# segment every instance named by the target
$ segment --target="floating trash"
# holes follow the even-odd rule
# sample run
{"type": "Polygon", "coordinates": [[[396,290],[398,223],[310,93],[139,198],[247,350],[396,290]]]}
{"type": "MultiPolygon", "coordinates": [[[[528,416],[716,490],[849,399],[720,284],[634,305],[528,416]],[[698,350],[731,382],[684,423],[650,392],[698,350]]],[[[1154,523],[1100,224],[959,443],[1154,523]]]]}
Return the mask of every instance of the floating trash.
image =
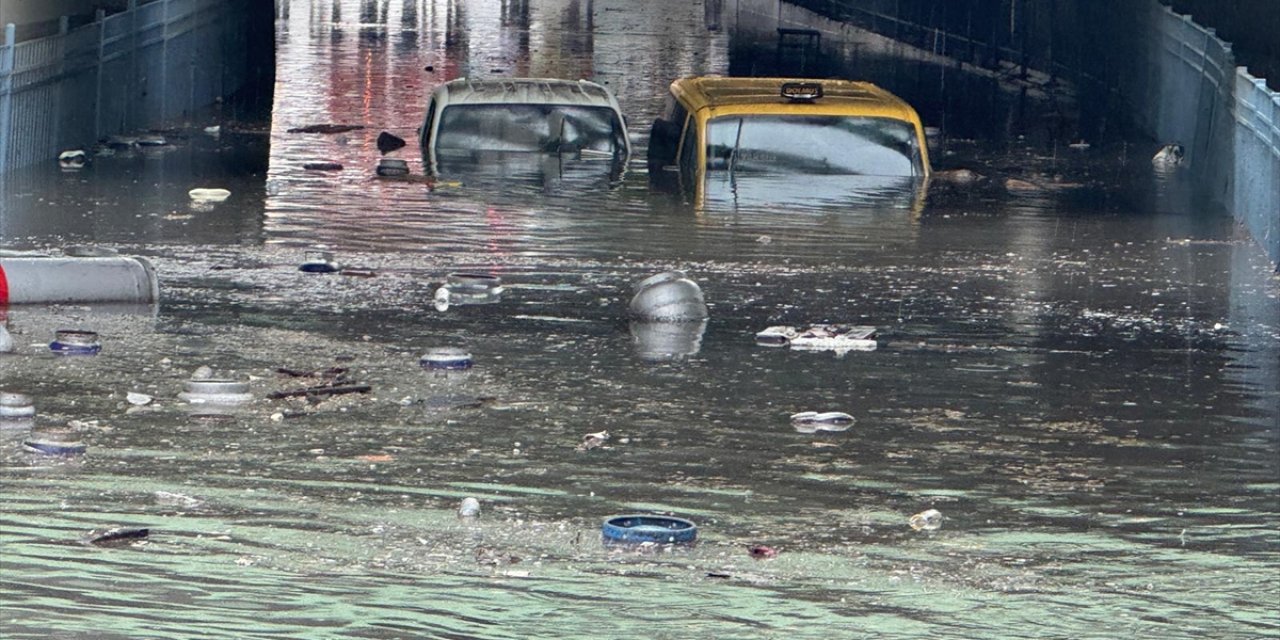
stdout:
{"type": "Polygon", "coordinates": [[[68,456],[82,454],[87,451],[87,446],[67,430],[43,430],[31,434],[29,438],[22,443],[23,448],[31,452],[47,455],[58,456],[68,456]]]}
{"type": "Polygon", "coordinates": [[[629,313],[635,319],[664,322],[682,322],[703,320],[709,316],[701,288],[683,273],[678,271],[667,271],[645,278],[635,285],[633,297],[629,304],[629,313]]]}
{"type": "Polygon", "coordinates": [[[303,264],[299,268],[300,271],[310,273],[332,273],[338,271],[340,267],[336,261],[332,252],[321,250],[312,250],[305,253],[303,264]]]}
{"type": "Polygon", "coordinates": [[[221,132],[221,128],[218,124],[213,126],[205,127],[202,131],[207,135],[214,137],[219,137],[221,132]]]}
{"type": "Polygon", "coordinates": [[[909,523],[912,528],[917,531],[931,531],[939,529],[941,527],[943,516],[940,512],[934,509],[930,509],[909,517],[909,523]]]}
{"type": "Polygon", "coordinates": [[[228,199],[231,194],[229,190],[218,188],[195,188],[188,192],[189,198],[196,203],[219,203],[228,199]]]}
{"type": "Polygon", "coordinates": [[[12,353],[14,349],[14,343],[12,338],[6,327],[2,324],[0,324],[0,353],[12,353]]]}
{"type": "Polygon", "coordinates": [[[150,532],[149,528],[138,528],[118,527],[101,532],[92,532],[83,539],[83,543],[98,546],[116,546],[130,544],[148,538],[150,532]]]}
{"type": "Polygon", "coordinates": [[[147,135],[139,136],[136,143],[142,147],[154,147],[165,146],[169,144],[166,138],[157,134],[149,134],[147,135]]]}
{"type": "Polygon", "coordinates": [[[28,421],[36,415],[32,397],[26,394],[0,391],[0,423],[14,421],[28,421]]]}
{"type": "Polygon", "coordinates": [[[125,151],[134,149],[138,143],[138,139],[132,136],[112,135],[106,139],[106,146],[112,150],[125,151]]]}
{"type": "Polygon", "coordinates": [[[680,518],[658,515],[635,514],[609,517],[604,523],[602,529],[604,542],[635,544],[643,543],[674,544],[688,544],[696,541],[697,529],[693,522],[680,518]]]}
{"type": "Polygon", "coordinates": [[[796,430],[805,433],[812,433],[818,431],[825,431],[838,432],[848,430],[855,422],[855,418],[847,413],[839,412],[822,412],[807,411],[794,414],[790,416],[791,423],[796,430]]]}
{"type": "Polygon", "coordinates": [[[59,154],[58,159],[59,165],[61,169],[74,171],[83,168],[87,161],[87,156],[84,150],[68,150],[59,154]]]}
{"type": "Polygon", "coordinates": [[[874,338],[876,327],[832,324],[815,324],[801,329],[791,326],[772,326],[756,333],[756,343],[762,346],[788,346],[794,349],[819,351],[830,350],[839,352],[850,351],[871,351],[877,349],[877,343],[874,338]]]}
{"type": "Polygon", "coordinates": [[[1182,144],[1174,143],[1170,143],[1162,146],[1152,158],[1152,164],[1159,168],[1166,168],[1178,166],[1182,163],[1185,155],[1185,150],[1182,144]]]}
{"type": "Polygon", "coordinates": [[[472,354],[465,349],[454,347],[436,347],[428,350],[420,359],[420,365],[424,368],[434,370],[461,370],[470,368],[473,364],[472,354]]]}
{"type": "Polygon", "coordinates": [[[306,163],[302,166],[305,170],[318,171],[339,171],[344,168],[342,164],[335,162],[326,161],[322,162],[312,162],[306,163]]]}
{"type": "Polygon", "coordinates": [[[97,355],[102,349],[96,332],[84,330],[56,330],[54,340],[49,346],[51,351],[58,355],[83,355],[88,356],[97,355]]]}
{"type": "Polygon", "coordinates": [[[249,382],[244,380],[205,378],[197,379],[193,378],[185,383],[185,391],[178,394],[178,398],[192,404],[238,404],[250,401],[253,397],[249,390],[249,382]]]}
{"type": "Polygon", "coordinates": [[[407,145],[405,140],[388,132],[384,131],[379,133],[376,140],[376,145],[381,154],[385,154],[402,148],[407,145]]]}
{"type": "Polygon", "coordinates": [[[754,545],[748,548],[748,555],[754,559],[767,559],[776,557],[779,553],[777,549],[764,545],[754,545]]]}
{"type": "Polygon", "coordinates": [[[610,438],[608,430],[584,435],[581,443],[576,448],[577,451],[585,451],[603,446],[610,438]]]}
{"type": "Polygon", "coordinates": [[[387,177],[395,177],[408,175],[410,171],[407,161],[395,158],[381,158],[376,168],[377,175],[387,177]]]}
{"type": "Polygon", "coordinates": [[[126,401],[130,404],[137,406],[144,406],[149,404],[153,401],[153,397],[146,394],[135,392],[126,392],[126,401]]]}
{"type": "Polygon", "coordinates": [[[462,500],[457,512],[458,518],[475,518],[479,516],[481,512],[481,506],[478,500],[473,497],[467,497],[462,500]]]}

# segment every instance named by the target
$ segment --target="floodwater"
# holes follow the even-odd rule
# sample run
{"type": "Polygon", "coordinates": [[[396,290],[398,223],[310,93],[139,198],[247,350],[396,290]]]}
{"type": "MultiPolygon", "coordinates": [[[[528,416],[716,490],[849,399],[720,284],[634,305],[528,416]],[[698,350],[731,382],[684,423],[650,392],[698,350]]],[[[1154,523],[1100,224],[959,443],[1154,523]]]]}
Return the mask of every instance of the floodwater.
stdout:
{"type": "Polygon", "coordinates": [[[31,425],[0,430],[0,632],[4,638],[586,638],[1071,637],[1262,638],[1280,634],[1280,282],[1258,248],[1227,218],[1195,202],[1188,172],[1152,173],[1153,141],[1120,135],[1074,149],[1070,102],[936,64],[873,39],[798,53],[770,42],[779,8],[770,2],[434,1],[280,0],[275,111],[261,122],[225,122],[218,138],[201,133],[217,116],[170,133],[171,148],[96,158],[78,173],[43,166],[9,176],[0,187],[0,250],[47,252],[86,242],[148,257],[158,268],[163,296],[157,307],[10,307],[6,318],[18,352],[0,356],[0,388],[34,396],[37,428],[70,426],[89,449],[81,456],[51,459],[22,450],[31,425]],[[934,150],[935,168],[971,167],[988,177],[972,186],[933,181],[925,198],[860,201],[731,191],[702,203],[649,188],[644,139],[670,79],[690,73],[794,71],[870,77],[913,99],[929,124],[946,127],[934,150]],[[585,76],[617,92],[637,148],[627,173],[612,186],[541,172],[491,184],[376,179],[376,134],[386,129],[411,141],[398,155],[421,171],[414,134],[429,90],[453,76],[585,76]],[[702,286],[711,312],[708,323],[655,327],[626,321],[632,283],[665,269],[682,269],[702,286]],[[879,348],[842,354],[759,347],[752,336],[766,326],[828,322],[876,325],[879,348]],[[611,514],[665,512],[696,521],[700,542],[688,548],[604,547],[599,525],[611,514]],[[249,379],[256,401],[220,412],[177,399],[199,366],[249,379]],[[436,308],[433,293],[454,271],[498,273],[506,286],[496,302],[436,308]],[[338,376],[290,377],[277,370],[342,372],[370,393],[301,399],[266,399],[338,376]],[[94,328],[104,346],[97,357],[52,357],[46,346],[56,327],[94,328]],[[857,422],[846,431],[799,433],[788,416],[804,410],[849,412],[857,422]],[[468,348],[475,367],[451,374],[422,369],[419,356],[438,345],[468,348]],[[325,275],[299,272],[305,251],[323,244],[351,272],[325,275]],[[81,543],[92,530],[147,526],[147,540],[106,547],[81,543]],[[193,207],[185,194],[195,186],[231,189],[227,202],[193,207]],[[940,530],[913,531],[908,518],[931,507],[944,515],[940,530]],[[287,132],[318,122],[365,126],[339,135],[287,132]],[[454,513],[463,496],[480,499],[482,516],[462,521],[454,513]],[[304,162],[339,161],[341,172],[305,171],[304,162]],[[579,447],[585,434],[608,431],[603,447],[579,447]],[[753,544],[778,549],[776,558],[752,559],[753,544]],[[129,391],[155,397],[144,407],[125,400],[129,391]]]}

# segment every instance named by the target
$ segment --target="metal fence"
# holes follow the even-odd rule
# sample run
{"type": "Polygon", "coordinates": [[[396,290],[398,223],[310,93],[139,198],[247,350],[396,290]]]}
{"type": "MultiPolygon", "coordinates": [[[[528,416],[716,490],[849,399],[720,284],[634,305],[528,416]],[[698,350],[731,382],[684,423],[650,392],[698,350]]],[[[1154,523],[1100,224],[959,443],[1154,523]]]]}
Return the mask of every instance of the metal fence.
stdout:
{"type": "Polygon", "coordinates": [[[1252,77],[1244,67],[1236,67],[1231,47],[1213,32],[1161,5],[1155,9],[1156,38],[1151,65],[1156,73],[1147,75],[1150,84],[1135,103],[1146,107],[1139,110],[1149,131],[1160,140],[1183,142],[1191,168],[1203,192],[1235,215],[1275,262],[1280,263],[1280,93],[1270,91],[1263,80],[1252,77]]]}
{"type": "Polygon", "coordinates": [[[17,43],[15,25],[6,25],[0,51],[0,173],[55,158],[61,150],[84,147],[103,137],[179,121],[237,89],[245,79],[245,32],[242,5],[253,0],[154,0],[145,4],[130,0],[127,10],[109,17],[100,13],[94,22],[71,30],[65,19],[58,35],[17,43]]]}

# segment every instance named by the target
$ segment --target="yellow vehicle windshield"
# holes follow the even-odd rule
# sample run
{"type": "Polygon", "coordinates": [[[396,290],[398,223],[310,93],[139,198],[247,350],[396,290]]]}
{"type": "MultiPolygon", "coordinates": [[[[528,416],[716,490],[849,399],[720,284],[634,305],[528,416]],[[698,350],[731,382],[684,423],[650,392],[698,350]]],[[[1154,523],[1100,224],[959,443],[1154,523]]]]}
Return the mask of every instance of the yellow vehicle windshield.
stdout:
{"type": "Polygon", "coordinates": [[[839,115],[733,115],[714,118],[708,121],[706,136],[706,169],[710,172],[824,174],[828,175],[925,176],[922,156],[913,123],[887,118],[839,115]]]}

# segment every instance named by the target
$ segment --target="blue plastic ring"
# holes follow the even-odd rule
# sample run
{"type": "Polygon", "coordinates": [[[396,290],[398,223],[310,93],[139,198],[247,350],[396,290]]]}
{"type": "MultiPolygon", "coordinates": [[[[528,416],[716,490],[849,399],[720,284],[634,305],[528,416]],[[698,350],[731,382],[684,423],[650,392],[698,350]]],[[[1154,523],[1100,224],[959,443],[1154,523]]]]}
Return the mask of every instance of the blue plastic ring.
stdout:
{"type": "Polygon", "coordinates": [[[697,535],[697,529],[694,523],[685,519],[667,516],[644,514],[632,514],[609,517],[604,523],[602,529],[605,542],[628,543],[688,544],[695,542],[697,535]]]}

